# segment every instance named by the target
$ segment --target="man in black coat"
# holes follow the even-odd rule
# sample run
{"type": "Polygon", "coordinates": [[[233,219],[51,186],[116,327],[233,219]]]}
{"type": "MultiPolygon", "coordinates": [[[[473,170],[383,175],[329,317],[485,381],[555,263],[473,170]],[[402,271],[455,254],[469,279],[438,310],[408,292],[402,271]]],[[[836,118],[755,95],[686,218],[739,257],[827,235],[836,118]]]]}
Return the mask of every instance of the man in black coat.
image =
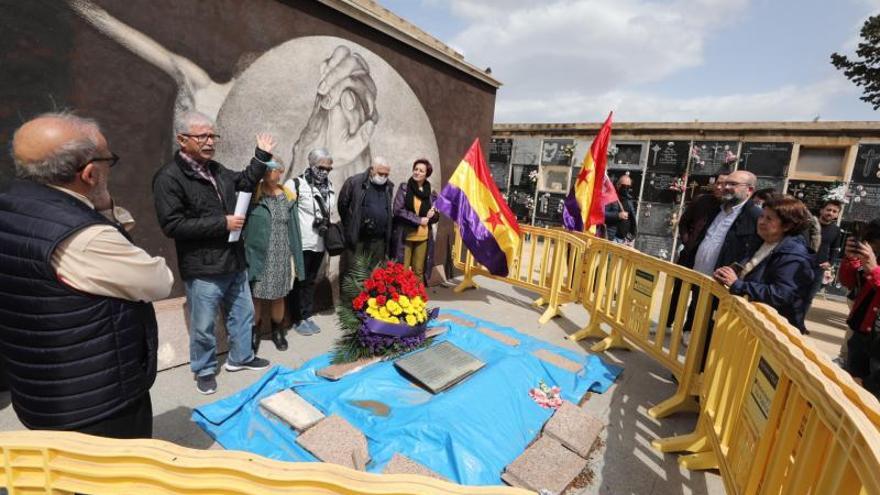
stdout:
{"type": "Polygon", "coordinates": [[[383,261],[389,256],[393,222],[392,204],[394,185],[389,179],[390,167],[384,158],[376,157],[368,170],[348,178],[342,186],[337,204],[344,231],[347,250],[344,266],[350,267],[355,255],[361,253],[368,254],[376,261],[383,261]]]}
{"type": "MultiPolygon", "coordinates": [[[[716,268],[749,259],[763,242],[757,233],[757,221],[763,210],[750,200],[757,183],[755,175],[747,171],[735,171],[718,183],[721,190],[721,206],[708,213],[706,221],[693,243],[694,249],[681,252],[678,263],[712,277],[716,268]]],[[[689,342],[690,332],[699,294],[699,290],[694,290],[683,329],[685,343],[689,342]]],[[[713,300],[712,311],[717,307],[717,300],[713,300]]]]}
{"type": "Polygon", "coordinates": [[[201,112],[190,111],[175,119],[175,130],[180,150],[175,153],[173,161],[160,169],[153,178],[154,200],[159,223],[165,234],[175,240],[180,274],[186,288],[190,337],[190,363],[197,382],[197,390],[203,394],[213,394],[216,390],[217,361],[214,322],[218,309],[223,308],[231,347],[224,369],[230,371],[266,369],[270,362],[255,355],[252,330],[254,319],[254,309],[246,271],[247,267],[242,241],[229,242],[230,232],[242,230],[245,217],[234,215],[237,191],[252,192],[264,175],[275,142],[271,135],[258,135],[255,156],[242,172],[234,172],[213,160],[214,146],[219,138],[214,132],[214,122],[201,112]]]}
{"type": "Polygon", "coordinates": [[[620,177],[617,182],[617,187],[618,201],[609,203],[605,207],[605,212],[606,238],[615,242],[629,245],[633,245],[637,232],[636,216],[632,198],[632,180],[630,176],[626,174],[620,177]]]}

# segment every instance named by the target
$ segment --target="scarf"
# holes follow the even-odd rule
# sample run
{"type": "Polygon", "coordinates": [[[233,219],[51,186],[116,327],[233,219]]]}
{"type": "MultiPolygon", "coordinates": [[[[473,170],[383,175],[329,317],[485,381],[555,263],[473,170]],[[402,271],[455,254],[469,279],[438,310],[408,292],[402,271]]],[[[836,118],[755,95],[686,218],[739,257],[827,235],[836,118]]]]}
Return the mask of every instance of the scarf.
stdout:
{"type": "Polygon", "coordinates": [[[414,179],[410,178],[407,184],[407,190],[405,198],[405,207],[411,212],[415,213],[420,217],[426,217],[431,205],[431,188],[430,183],[426,180],[420,189],[418,184],[414,179]],[[414,202],[414,197],[417,197],[422,201],[418,212],[415,211],[414,202]]]}
{"type": "Polygon", "coordinates": [[[329,173],[316,173],[313,167],[309,167],[305,169],[303,176],[306,182],[318,190],[326,205],[329,198],[329,189],[330,185],[329,178],[329,173]]]}

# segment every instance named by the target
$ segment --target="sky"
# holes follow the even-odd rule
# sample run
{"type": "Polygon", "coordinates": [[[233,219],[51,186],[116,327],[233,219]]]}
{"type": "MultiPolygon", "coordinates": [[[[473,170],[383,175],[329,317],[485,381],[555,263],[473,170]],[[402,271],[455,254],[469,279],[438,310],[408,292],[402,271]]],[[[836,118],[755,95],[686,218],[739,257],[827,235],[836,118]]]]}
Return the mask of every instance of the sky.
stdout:
{"type": "Polygon", "coordinates": [[[880,113],[859,99],[863,92],[830,64],[831,53],[853,54],[859,40],[859,30],[867,17],[880,12],[880,0],[378,0],[380,4],[462,53],[467,61],[480,68],[491,67],[493,76],[504,84],[497,93],[495,117],[496,123],[599,122],[613,109],[616,122],[659,121],[731,121],[878,120],[880,113]]]}

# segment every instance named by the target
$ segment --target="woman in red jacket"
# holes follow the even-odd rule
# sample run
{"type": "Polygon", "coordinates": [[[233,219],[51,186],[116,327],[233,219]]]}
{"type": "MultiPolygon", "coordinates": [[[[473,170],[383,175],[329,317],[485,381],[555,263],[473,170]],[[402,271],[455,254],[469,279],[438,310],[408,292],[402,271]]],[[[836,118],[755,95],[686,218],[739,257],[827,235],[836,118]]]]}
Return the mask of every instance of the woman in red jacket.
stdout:
{"type": "Polygon", "coordinates": [[[876,396],[880,397],[880,339],[877,335],[880,330],[880,267],[877,260],[880,249],[880,219],[875,219],[866,225],[859,241],[848,238],[845,249],[845,258],[840,267],[839,278],[843,285],[856,291],[855,300],[847,322],[852,334],[847,343],[848,353],[845,368],[857,381],[861,381],[864,387],[876,396]]]}

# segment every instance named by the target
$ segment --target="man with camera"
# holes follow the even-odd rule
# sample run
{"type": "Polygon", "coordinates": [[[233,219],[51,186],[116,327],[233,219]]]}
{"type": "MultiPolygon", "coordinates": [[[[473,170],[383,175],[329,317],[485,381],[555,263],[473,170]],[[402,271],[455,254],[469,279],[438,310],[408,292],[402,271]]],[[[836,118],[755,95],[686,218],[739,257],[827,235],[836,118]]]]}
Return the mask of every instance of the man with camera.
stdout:
{"type": "Polygon", "coordinates": [[[295,324],[294,330],[305,337],[322,331],[312,318],[314,305],[315,283],[326,252],[324,237],[330,225],[330,213],[336,204],[336,194],[329,175],[333,167],[333,157],[324,147],[309,151],[307,158],[308,164],[301,176],[286,181],[285,186],[297,192],[298,200],[298,215],[302,239],[303,257],[305,272],[303,279],[295,281],[293,289],[288,298],[288,307],[295,324]]]}
{"type": "Polygon", "coordinates": [[[347,179],[340,192],[338,207],[345,234],[347,266],[351,266],[354,256],[361,253],[369,255],[373,260],[379,261],[387,259],[392,233],[392,195],[395,185],[388,179],[391,167],[383,157],[376,157],[368,170],[347,179]]]}

